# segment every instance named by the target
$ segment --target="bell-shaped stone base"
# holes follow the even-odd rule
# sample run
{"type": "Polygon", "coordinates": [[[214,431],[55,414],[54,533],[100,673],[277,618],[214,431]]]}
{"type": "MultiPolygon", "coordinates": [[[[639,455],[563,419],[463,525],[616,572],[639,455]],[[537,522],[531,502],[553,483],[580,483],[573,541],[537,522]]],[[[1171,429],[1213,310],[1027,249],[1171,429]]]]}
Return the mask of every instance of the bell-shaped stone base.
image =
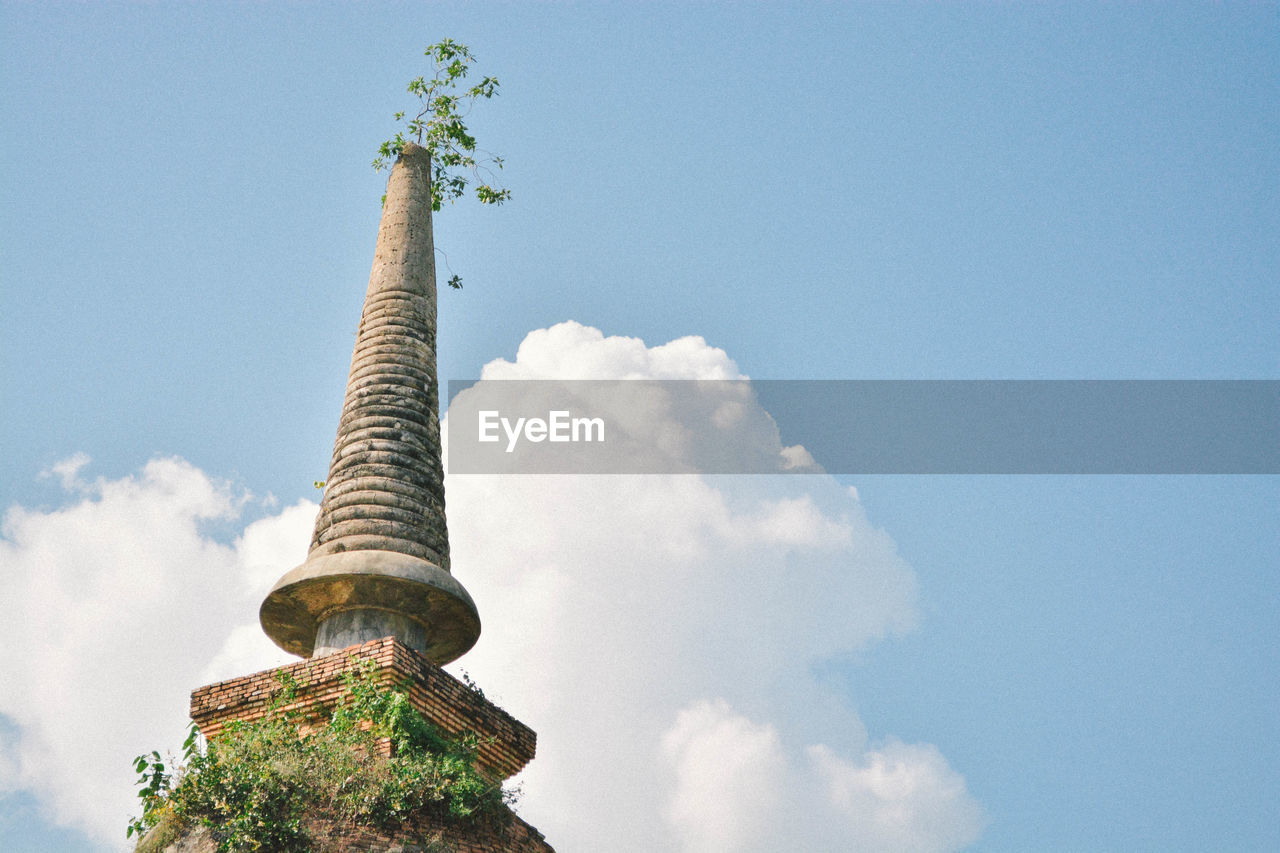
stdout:
{"type": "Polygon", "coordinates": [[[439,666],[457,659],[474,645],[480,634],[480,619],[469,593],[451,574],[421,558],[391,551],[365,550],[330,554],[310,559],[282,577],[260,607],[260,622],[267,635],[284,650],[305,657],[323,654],[383,636],[392,636],[439,666]]]}

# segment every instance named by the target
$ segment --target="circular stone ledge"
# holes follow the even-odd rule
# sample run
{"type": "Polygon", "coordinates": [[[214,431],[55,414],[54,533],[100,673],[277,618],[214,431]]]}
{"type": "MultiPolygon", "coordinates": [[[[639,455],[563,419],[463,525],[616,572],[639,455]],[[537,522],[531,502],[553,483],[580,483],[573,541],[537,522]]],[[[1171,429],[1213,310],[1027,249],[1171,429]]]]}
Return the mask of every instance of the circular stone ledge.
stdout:
{"type": "Polygon", "coordinates": [[[397,637],[439,666],[456,659],[473,647],[480,634],[480,622],[476,606],[463,586],[449,573],[422,558],[385,550],[360,550],[329,554],[310,559],[281,577],[260,607],[260,622],[265,633],[282,649],[303,657],[312,657],[320,624],[328,617],[344,611],[368,608],[399,614],[424,628],[421,637],[397,637]]]}

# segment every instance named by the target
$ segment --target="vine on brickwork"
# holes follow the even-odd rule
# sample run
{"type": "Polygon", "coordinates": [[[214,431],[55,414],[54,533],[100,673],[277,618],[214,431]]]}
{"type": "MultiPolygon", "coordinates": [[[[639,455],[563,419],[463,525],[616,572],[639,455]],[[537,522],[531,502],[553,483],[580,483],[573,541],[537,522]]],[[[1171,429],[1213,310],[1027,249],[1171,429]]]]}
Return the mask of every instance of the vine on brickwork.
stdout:
{"type": "Polygon", "coordinates": [[[303,735],[302,721],[291,709],[300,685],[284,673],[266,716],[252,722],[234,721],[202,748],[194,729],[186,742],[182,766],[171,771],[156,752],[135,759],[143,815],[130,822],[127,835],[141,837],[137,852],[161,850],[185,828],[198,823],[210,828],[220,851],[302,851],[314,849],[303,819],[321,816],[347,826],[369,826],[392,831],[408,818],[429,815],[440,821],[505,820],[516,795],[475,770],[477,740],[473,734],[454,739],[445,736],[413,708],[403,687],[386,688],[378,683],[374,663],[353,661],[353,668],[342,675],[346,693],[325,724],[303,735]],[[376,744],[385,737],[394,745],[392,758],[378,756],[376,744]]]}

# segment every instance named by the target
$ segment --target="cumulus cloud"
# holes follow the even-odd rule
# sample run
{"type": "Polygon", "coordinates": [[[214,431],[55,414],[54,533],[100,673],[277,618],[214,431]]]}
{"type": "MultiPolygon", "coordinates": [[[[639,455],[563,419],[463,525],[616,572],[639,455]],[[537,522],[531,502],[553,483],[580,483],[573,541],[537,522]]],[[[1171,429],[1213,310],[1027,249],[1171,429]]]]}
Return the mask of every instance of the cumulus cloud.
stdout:
{"type": "Polygon", "coordinates": [[[572,321],[565,321],[549,328],[531,331],[518,348],[516,360],[495,359],[482,368],[481,379],[698,379],[729,380],[746,378],[725,351],[711,346],[700,336],[686,336],[662,345],[649,347],[639,338],[620,336],[605,336],[600,330],[572,321]]]}
{"type": "MultiPolygon", "coordinates": [[[[960,776],[933,746],[885,740],[873,747],[857,714],[813,676],[815,665],[916,625],[915,578],[888,535],[870,525],[855,492],[826,476],[454,476],[446,481],[454,572],[476,599],[485,628],[479,645],[452,668],[467,670],[494,700],[539,731],[538,756],[524,774],[523,813],[562,851],[956,850],[975,838],[983,818],[960,776]]],[[[54,472],[70,490],[68,505],[49,511],[10,508],[0,541],[0,571],[7,590],[0,640],[27,653],[0,659],[0,712],[8,721],[0,786],[37,792],[57,819],[115,841],[133,804],[129,758],[160,743],[179,742],[191,688],[284,662],[256,625],[256,608],[269,585],[303,558],[317,506],[307,500],[249,524],[235,541],[217,542],[203,526],[238,518],[247,497],[179,460],[154,460],[138,476],[86,484],[81,478],[88,461],[74,456],[54,472]]],[[[599,378],[736,379],[742,374],[725,353],[694,337],[655,347],[569,322],[529,334],[514,360],[486,365],[484,378],[599,378]]],[[[746,397],[720,412],[719,426],[750,425],[749,451],[787,456],[758,404],[746,397]]]]}
{"type": "Polygon", "coordinates": [[[678,833],[682,849],[694,853],[793,850],[874,853],[939,853],[963,848],[976,839],[984,822],[982,811],[968,793],[963,780],[932,745],[890,741],[879,747],[857,749],[858,758],[844,758],[825,745],[812,745],[799,754],[788,752],[776,727],[739,715],[724,700],[701,701],[681,711],[662,739],[663,753],[675,775],[666,814],[678,833]]]}
{"type": "Polygon", "coordinates": [[[968,794],[963,778],[952,769],[935,746],[927,744],[906,744],[892,738],[878,748],[869,750],[855,760],[843,758],[824,745],[810,746],[806,752],[811,766],[823,783],[827,801],[842,819],[832,827],[849,841],[848,849],[894,853],[926,853],[957,849],[975,841],[985,821],[981,810],[968,794]]]}
{"type": "MultiPolygon", "coordinates": [[[[812,677],[813,665],[916,625],[915,579],[888,535],[870,525],[855,492],[828,477],[610,476],[449,476],[447,490],[454,572],[473,593],[486,626],[479,645],[458,664],[539,732],[539,755],[525,773],[525,815],[563,850],[741,851],[889,849],[915,832],[929,841],[903,850],[958,850],[976,836],[980,810],[937,750],[927,744],[907,747],[906,772],[943,781],[904,791],[898,799],[838,798],[851,772],[879,766],[857,714],[812,677]],[[849,827],[890,814],[905,815],[896,834],[849,827]]],[[[635,338],[613,338],[580,324],[566,323],[528,335],[514,360],[487,364],[481,379],[737,379],[743,375],[725,353],[694,337],[651,348],[635,338]]],[[[802,459],[803,449],[784,449],[775,431],[751,428],[739,434],[741,452],[802,459]]],[[[722,410],[717,427],[773,422],[749,396],[722,410]]],[[[664,399],[651,411],[620,414],[687,423],[678,401],[664,399]]]]}
{"type": "Polygon", "coordinates": [[[739,851],[768,832],[785,806],[788,777],[785,755],[777,732],[771,726],[758,724],[734,713],[723,700],[712,702],[699,702],[680,712],[661,742],[663,753],[673,767],[675,781],[665,813],[689,851],[739,851]]]}
{"type": "Polygon", "coordinates": [[[87,485],[79,480],[79,472],[90,463],[90,457],[85,452],[78,452],[66,458],[55,462],[49,470],[42,472],[41,477],[58,477],[64,489],[70,491],[83,489],[87,485]]]}
{"type": "Polygon", "coordinates": [[[73,496],[69,505],[47,511],[13,507],[5,514],[0,542],[0,576],[5,588],[0,642],[9,652],[0,658],[0,712],[12,725],[0,767],[0,788],[27,789],[38,795],[53,820],[122,846],[125,819],[135,808],[130,760],[137,754],[181,742],[190,691],[230,626],[246,616],[246,578],[264,556],[242,541],[222,545],[203,532],[206,523],[236,519],[247,497],[179,459],[154,459],[136,476],[87,483],[78,478],[89,459],[80,453],[52,469],[73,496]]]}
{"type": "Polygon", "coordinates": [[[450,469],[455,473],[477,474],[532,473],[648,474],[677,473],[769,473],[821,471],[811,455],[801,446],[783,447],[775,419],[757,402],[754,388],[729,357],[699,337],[687,337],[649,349],[638,338],[604,337],[599,330],[569,322],[531,333],[521,345],[515,362],[499,359],[483,366],[480,383],[451,397],[450,469]],[[592,441],[521,439],[521,422],[549,417],[556,410],[564,416],[563,437],[568,439],[570,416],[600,423],[592,441]]]}

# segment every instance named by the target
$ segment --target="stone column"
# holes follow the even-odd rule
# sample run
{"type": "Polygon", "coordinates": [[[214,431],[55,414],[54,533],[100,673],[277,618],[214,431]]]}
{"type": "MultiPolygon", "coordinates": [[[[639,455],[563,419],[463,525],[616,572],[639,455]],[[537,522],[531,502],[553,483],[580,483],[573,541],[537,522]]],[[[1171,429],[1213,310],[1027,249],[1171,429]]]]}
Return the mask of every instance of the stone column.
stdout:
{"type": "Polygon", "coordinates": [[[393,636],[437,665],[454,660],[474,645],[480,633],[479,615],[467,591],[450,575],[441,454],[436,361],[436,284],[431,215],[431,161],[427,150],[408,142],[391,174],[327,484],[306,562],[284,575],[261,604],[260,621],[266,633],[281,647],[300,656],[317,656],[384,636],[393,636]]]}

